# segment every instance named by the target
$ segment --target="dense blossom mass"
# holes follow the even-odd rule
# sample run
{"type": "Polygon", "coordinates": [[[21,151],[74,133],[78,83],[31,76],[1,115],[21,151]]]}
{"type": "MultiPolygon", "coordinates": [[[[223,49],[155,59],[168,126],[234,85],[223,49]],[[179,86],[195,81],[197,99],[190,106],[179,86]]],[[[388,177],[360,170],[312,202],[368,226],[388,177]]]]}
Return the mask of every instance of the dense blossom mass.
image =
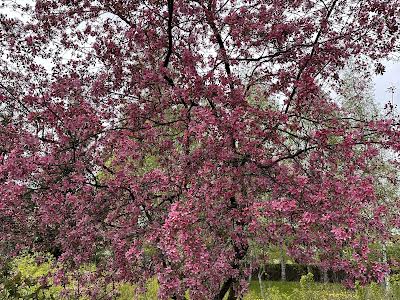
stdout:
{"type": "MultiPolygon", "coordinates": [[[[371,262],[371,242],[385,241],[396,221],[393,200],[389,204],[377,191],[378,179],[372,175],[380,168],[382,150],[391,154],[393,171],[396,167],[396,154],[400,149],[400,131],[394,118],[370,119],[357,118],[333,100],[343,85],[342,71],[351,62],[361,74],[368,74],[371,63],[382,73],[381,61],[398,48],[400,4],[399,0],[292,0],[150,0],[136,1],[114,0],[37,0],[33,6],[16,6],[12,1],[0,16],[0,251],[4,257],[18,254],[21,250],[50,251],[67,270],[92,261],[97,263],[96,277],[112,275],[114,279],[140,284],[153,277],[158,279],[161,299],[181,299],[188,290],[192,299],[221,299],[230,290],[231,297],[238,297],[245,291],[249,274],[265,260],[253,255],[253,247],[284,244],[289,256],[302,263],[317,263],[325,268],[347,272],[347,280],[382,280],[388,266],[378,258],[371,262]]],[[[394,171],[387,175],[386,181],[396,181],[394,171]]],[[[96,289],[91,289],[92,297],[96,299],[96,289]]]]}

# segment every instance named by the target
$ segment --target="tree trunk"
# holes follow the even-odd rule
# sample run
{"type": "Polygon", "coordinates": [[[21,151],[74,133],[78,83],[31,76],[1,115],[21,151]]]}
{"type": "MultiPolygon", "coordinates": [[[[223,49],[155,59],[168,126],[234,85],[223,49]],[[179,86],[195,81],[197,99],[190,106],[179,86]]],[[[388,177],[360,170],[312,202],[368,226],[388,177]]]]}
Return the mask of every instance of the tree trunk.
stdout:
{"type": "Polygon", "coordinates": [[[233,288],[233,280],[234,279],[230,278],[226,281],[225,281],[221,288],[219,293],[214,298],[214,300],[223,300],[224,296],[230,291],[231,287],[233,288]]]}
{"type": "MultiPolygon", "coordinates": [[[[390,290],[390,279],[389,274],[386,274],[384,279],[384,283],[385,293],[388,294],[390,290]]],[[[383,257],[382,258],[382,262],[386,264],[387,262],[387,248],[385,243],[383,243],[382,246],[382,253],[383,257]]]]}
{"type": "Polygon", "coordinates": [[[234,289],[235,283],[237,282],[231,278],[229,278],[222,286],[219,293],[214,298],[214,300],[223,300],[226,295],[228,295],[227,300],[236,300],[241,299],[243,298],[238,298],[234,289]]]}
{"type": "Polygon", "coordinates": [[[229,292],[228,299],[226,300],[236,300],[237,298],[236,293],[235,293],[233,285],[232,284],[230,290],[229,288],[229,292]]]}
{"type": "Polygon", "coordinates": [[[282,242],[280,249],[280,255],[281,273],[281,281],[286,281],[286,259],[284,251],[284,245],[282,242]]]}
{"type": "Polygon", "coordinates": [[[329,282],[328,269],[323,268],[322,270],[323,274],[323,283],[325,284],[329,282]]]}
{"type": "Polygon", "coordinates": [[[333,274],[333,282],[335,282],[335,283],[339,281],[338,278],[338,274],[336,270],[333,274]]]}
{"type": "Polygon", "coordinates": [[[263,279],[262,281],[263,277],[263,276],[265,272],[264,270],[264,266],[260,268],[258,274],[258,279],[260,291],[262,299],[267,299],[266,296],[264,286],[263,279]]]}
{"type": "MultiPolygon", "coordinates": [[[[236,283],[237,285],[237,279],[231,278],[225,281],[220,289],[219,293],[214,298],[214,300],[222,300],[228,292],[228,300],[234,300],[238,299],[238,298],[234,289],[236,283]]],[[[236,270],[240,270],[240,263],[245,256],[247,252],[248,248],[248,244],[237,244],[233,241],[232,245],[235,251],[235,261],[232,265],[232,269],[236,270]]],[[[230,197],[230,209],[240,209],[235,197],[230,197]]],[[[233,219],[233,228],[238,227],[242,227],[246,225],[242,220],[238,219],[233,219]]]]}
{"type": "Polygon", "coordinates": [[[248,279],[249,284],[250,284],[252,279],[253,271],[251,263],[250,264],[250,273],[248,279]]]}

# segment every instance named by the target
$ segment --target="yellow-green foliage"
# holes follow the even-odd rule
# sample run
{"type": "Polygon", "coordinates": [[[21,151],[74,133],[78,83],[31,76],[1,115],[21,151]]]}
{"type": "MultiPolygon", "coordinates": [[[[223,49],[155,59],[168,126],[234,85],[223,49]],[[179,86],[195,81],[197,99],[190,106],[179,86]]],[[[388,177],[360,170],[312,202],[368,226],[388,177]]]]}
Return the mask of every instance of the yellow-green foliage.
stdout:
{"type": "Polygon", "coordinates": [[[268,298],[268,300],[289,300],[290,298],[290,296],[283,293],[276,287],[272,287],[267,289],[266,294],[268,298]]]}
{"type": "Polygon", "coordinates": [[[312,273],[308,273],[307,275],[303,275],[300,280],[300,289],[296,290],[294,293],[298,295],[298,299],[304,300],[313,299],[314,297],[314,290],[313,292],[314,284],[314,277],[312,273]]]}
{"type": "Polygon", "coordinates": [[[390,295],[391,299],[400,299],[400,274],[394,274],[396,275],[392,275],[390,279],[390,295]]]}
{"type": "Polygon", "coordinates": [[[127,283],[124,283],[120,285],[119,290],[119,295],[117,299],[120,300],[130,300],[134,299],[139,300],[150,300],[157,299],[158,289],[158,284],[157,279],[153,278],[155,279],[150,279],[146,284],[144,292],[139,292],[135,286],[131,284],[127,283]]]}
{"type": "Polygon", "coordinates": [[[59,295],[62,287],[53,285],[50,278],[45,286],[40,283],[40,279],[44,276],[49,275],[53,270],[53,259],[50,255],[26,254],[18,257],[11,261],[9,265],[8,275],[2,281],[3,287],[0,296],[3,299],[36,299],[40,300],[51,299],[59,299],[59,295]],[[41,263],[37,263],[40,257],[41,263]]]}
{"type": "MultiPolygon", "coordinates": [[[[53,284],[53,274],[58,270],[54,265],[54,258],[49,254],[42,254],[36,253],[34,254],[23,254],[13,259],[8,265],[7,270],[3,270],[6,274],[0,279],[0,300],[30,299],[43,300],[61,299],[61,292],[64,287],[53,284]],[[40,279],[47,275],[47,280],[45,283],[40,279]]],[[[68,274],[68,283],[65,287],[72,292],[78,286],[77,281],[74,275],[82,275],[88,273],[96,272],[96,266],[93,264],[87,264],[79,268],[78,272],[68,274]]],[[[85,296],[81,296],[78,300],[86,300],[90,298],[85,296]]],[[[108,286],[105,292],[109,290],[108,286]]]]}
{"type": "MultiPolygon", "coordinates": [[[[300,282],[300,288],[294,289],[290,296],[282,298],[280,299],[301,300],[356,300],[356,294],[352,291],[347,290],[342,287],[338,285],[328,284],[316,284],[314,281],[314,277],[312,273],[308,273],[307,275],[302,275],[300,282]]],[[[278,297],[273,299],[279,299],[278,297]]]]}
{"type": "Polygon", "coordinates": [[[357,300],[356,294],[353,290],[348,290],[338,284],[326,284],[314,283],[312,275],[304,275],[301,285],[299,282],[286,282],[268,281],[263,283],[268,287],[265,292],[265,299],[261,295],[258,281],[253,281],[250,285],[250,291],[244,296],[244,300],[301,300],[305,299],[310,300],[357,300]]]}
{"type": "Polygon", "coordinates": [[[139,171],[139,175],[143,175],[146,173],[151,171],[155,169],[159,166],[158,158],[154,155],[146,155],[144,158],[141,169],[139,171]]]}
{"type": "Polygon", "coordinates": [[[130,284],[126,283],[122,283],[124,284],[121,284],[118,290],[119,290],[119,293],[118,300],[125,300],[134,299],[135,292],[135,288],[130,284]]]}
{"type": "Polygon", "coordinates": [[[309,273],[306,275],[301,276],[300,283],[301,288],[305,290],[311,289],[314,285],[314,277],[313,273],[309,273]]]}
{"type": "MultiPolygon", "coordinates": [[[[267,282],[266,299],[262,299],[257,281],[253,281],[250,285],[248,293],[244,295],[243,300],[334,300],[396,300],[400,299],[400,275],[393,275],[391,278],[391,287],[390,292],[386,293],[380,285],[373,283],[367,286],[362,286],[357,283],[355,290],[349,290],[338,284],[322,284],[314,282],[313,275],[310,273],[303,276],[301,282],[267,282]]],[[[135,293],[135,287],[129,284],[122,284],[119,290],[120,294],[118,300],[128,300],[132,299],[143,300],[157,300],[158,284],[156,279],[151,279],[146,286],[146,292],[142,293],[135,293]]],[[[185,298],[189,300],[189,294],[187,291],[185,298]]]]}
{"type": "MultiPolygon", "coordinates": [[[[356,290],[348,290],[338,284],[323,284],[315,283],[313,275],[310,273],[301,277],[300,282],[266,282],[265,299],[261,297],[258,281],[252,281],[248,293],[244,296],[243,300],[373,300],[400,299],[400,275],[392,275],[390,281],[390,290],[385,292],[382,286],[372,282],[369,286],[362,286],[356,282],[356,290]]],[[[49,275],[56,271],[53,258],[49,255],[30,254],[26,254],[18,257],[10,262],[6,271],[7,275],[0,280],[0,300],[33,299],[41,300],[56,299],[61,299],[60,292],[63,287],[52,285],[52,280],[50,275],[46,286],[41,286],[39,281],[42,276],[49,275]],[[39,256],[41,262],[38,263],[39,256]]],[[[136,286],[129,283],[122,283],[118,286],[118,292],[114,299],[119,300],[156,300],[159,288],[157,279],[153,278],[147,282],[143,291],[139,290],[136,286]]],[[[82,274],[89,272],[95,272],[96,268],[94,264],[82,266],[77,273],[82,274]]],[[[72,275],[69,275],[69,283],[66,288],[73,290],[77,284],[72,275]]],[[[185,299],[190,300],[189,291],[186,292],[185,299]]],[[[89,299],[81,296],[80,300],[89,299]]],[[[112,286],[107,286],[107,291],[112,286]]],[[[108,292],[104,290],[105,295],[108,292]]]]}

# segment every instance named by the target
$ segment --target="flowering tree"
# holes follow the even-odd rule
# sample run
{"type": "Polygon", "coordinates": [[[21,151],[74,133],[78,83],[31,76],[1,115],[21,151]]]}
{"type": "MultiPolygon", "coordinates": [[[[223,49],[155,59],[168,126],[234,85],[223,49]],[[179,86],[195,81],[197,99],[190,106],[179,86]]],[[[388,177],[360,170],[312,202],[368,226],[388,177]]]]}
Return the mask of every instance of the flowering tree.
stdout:
{"type": "MultiPolygon", "coordinates": [[[[392,119],[358,123],[343,114],[339,105],[332,100],[330,91],[338,89],[342,69],[350,59],[362,70],[369,61],[378,61],[393,52],[398,42],[397,18],[400,8],[399,0],[371,0],[221,1],[153,0],[139,1],[37,0],[34,7],[18,7],[25,18],[13,18],[4,14],[0,16],[2,56],[0,66],[0,185],[0,248],[5,255],[27,248],[37,250],[50,249],[66,267],[75,267],[97,258],[99,271],[112,272],[116,279],[139,283],[157,275],[160,286],[160,299],[181,298],[188,289],[193,299],[222,299],[228,291],[232,299],[243,293],[250,270],[245,263],[250,241],[279,241],[279,236],[285,234],[288,251],[293,258],[301,259],[313,254],[314,249],[323,249],[330,263],[356,277],[362,275],[370,240],[386,230],[380,219],[385,210],[377,205],[373,179],[366,170],[368,161],[378,154],[377,145],[398,151],[399,131],[392,119]],[[338,256],[339,250],[351,246],[356,250],[352,257],[338,256]]],[[[385,266],[375,265],[369,270],[371,275],[384,273],[385,266]]]]}

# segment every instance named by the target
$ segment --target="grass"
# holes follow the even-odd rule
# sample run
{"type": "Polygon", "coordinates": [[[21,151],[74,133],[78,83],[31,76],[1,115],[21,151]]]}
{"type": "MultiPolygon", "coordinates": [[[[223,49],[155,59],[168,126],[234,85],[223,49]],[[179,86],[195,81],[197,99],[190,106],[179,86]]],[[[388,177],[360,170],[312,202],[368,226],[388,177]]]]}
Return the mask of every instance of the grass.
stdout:
{"type": "MultiPolygon", "coordinates": [[[[304,286],[302,286],[300,282],[263,281],[266,299],[267,300],[301,300],[305,299],[309,300],[313,299],[324,300],[336,299],[337,300],[357,299],[355,291],[345,289],[342,285],[329,283],[329,284],[314,283],[304,286]]],[[[244,300],[263,300],[258,281],[252,281],[250,285],[248,293],[245,295],[244,300]]]]}

